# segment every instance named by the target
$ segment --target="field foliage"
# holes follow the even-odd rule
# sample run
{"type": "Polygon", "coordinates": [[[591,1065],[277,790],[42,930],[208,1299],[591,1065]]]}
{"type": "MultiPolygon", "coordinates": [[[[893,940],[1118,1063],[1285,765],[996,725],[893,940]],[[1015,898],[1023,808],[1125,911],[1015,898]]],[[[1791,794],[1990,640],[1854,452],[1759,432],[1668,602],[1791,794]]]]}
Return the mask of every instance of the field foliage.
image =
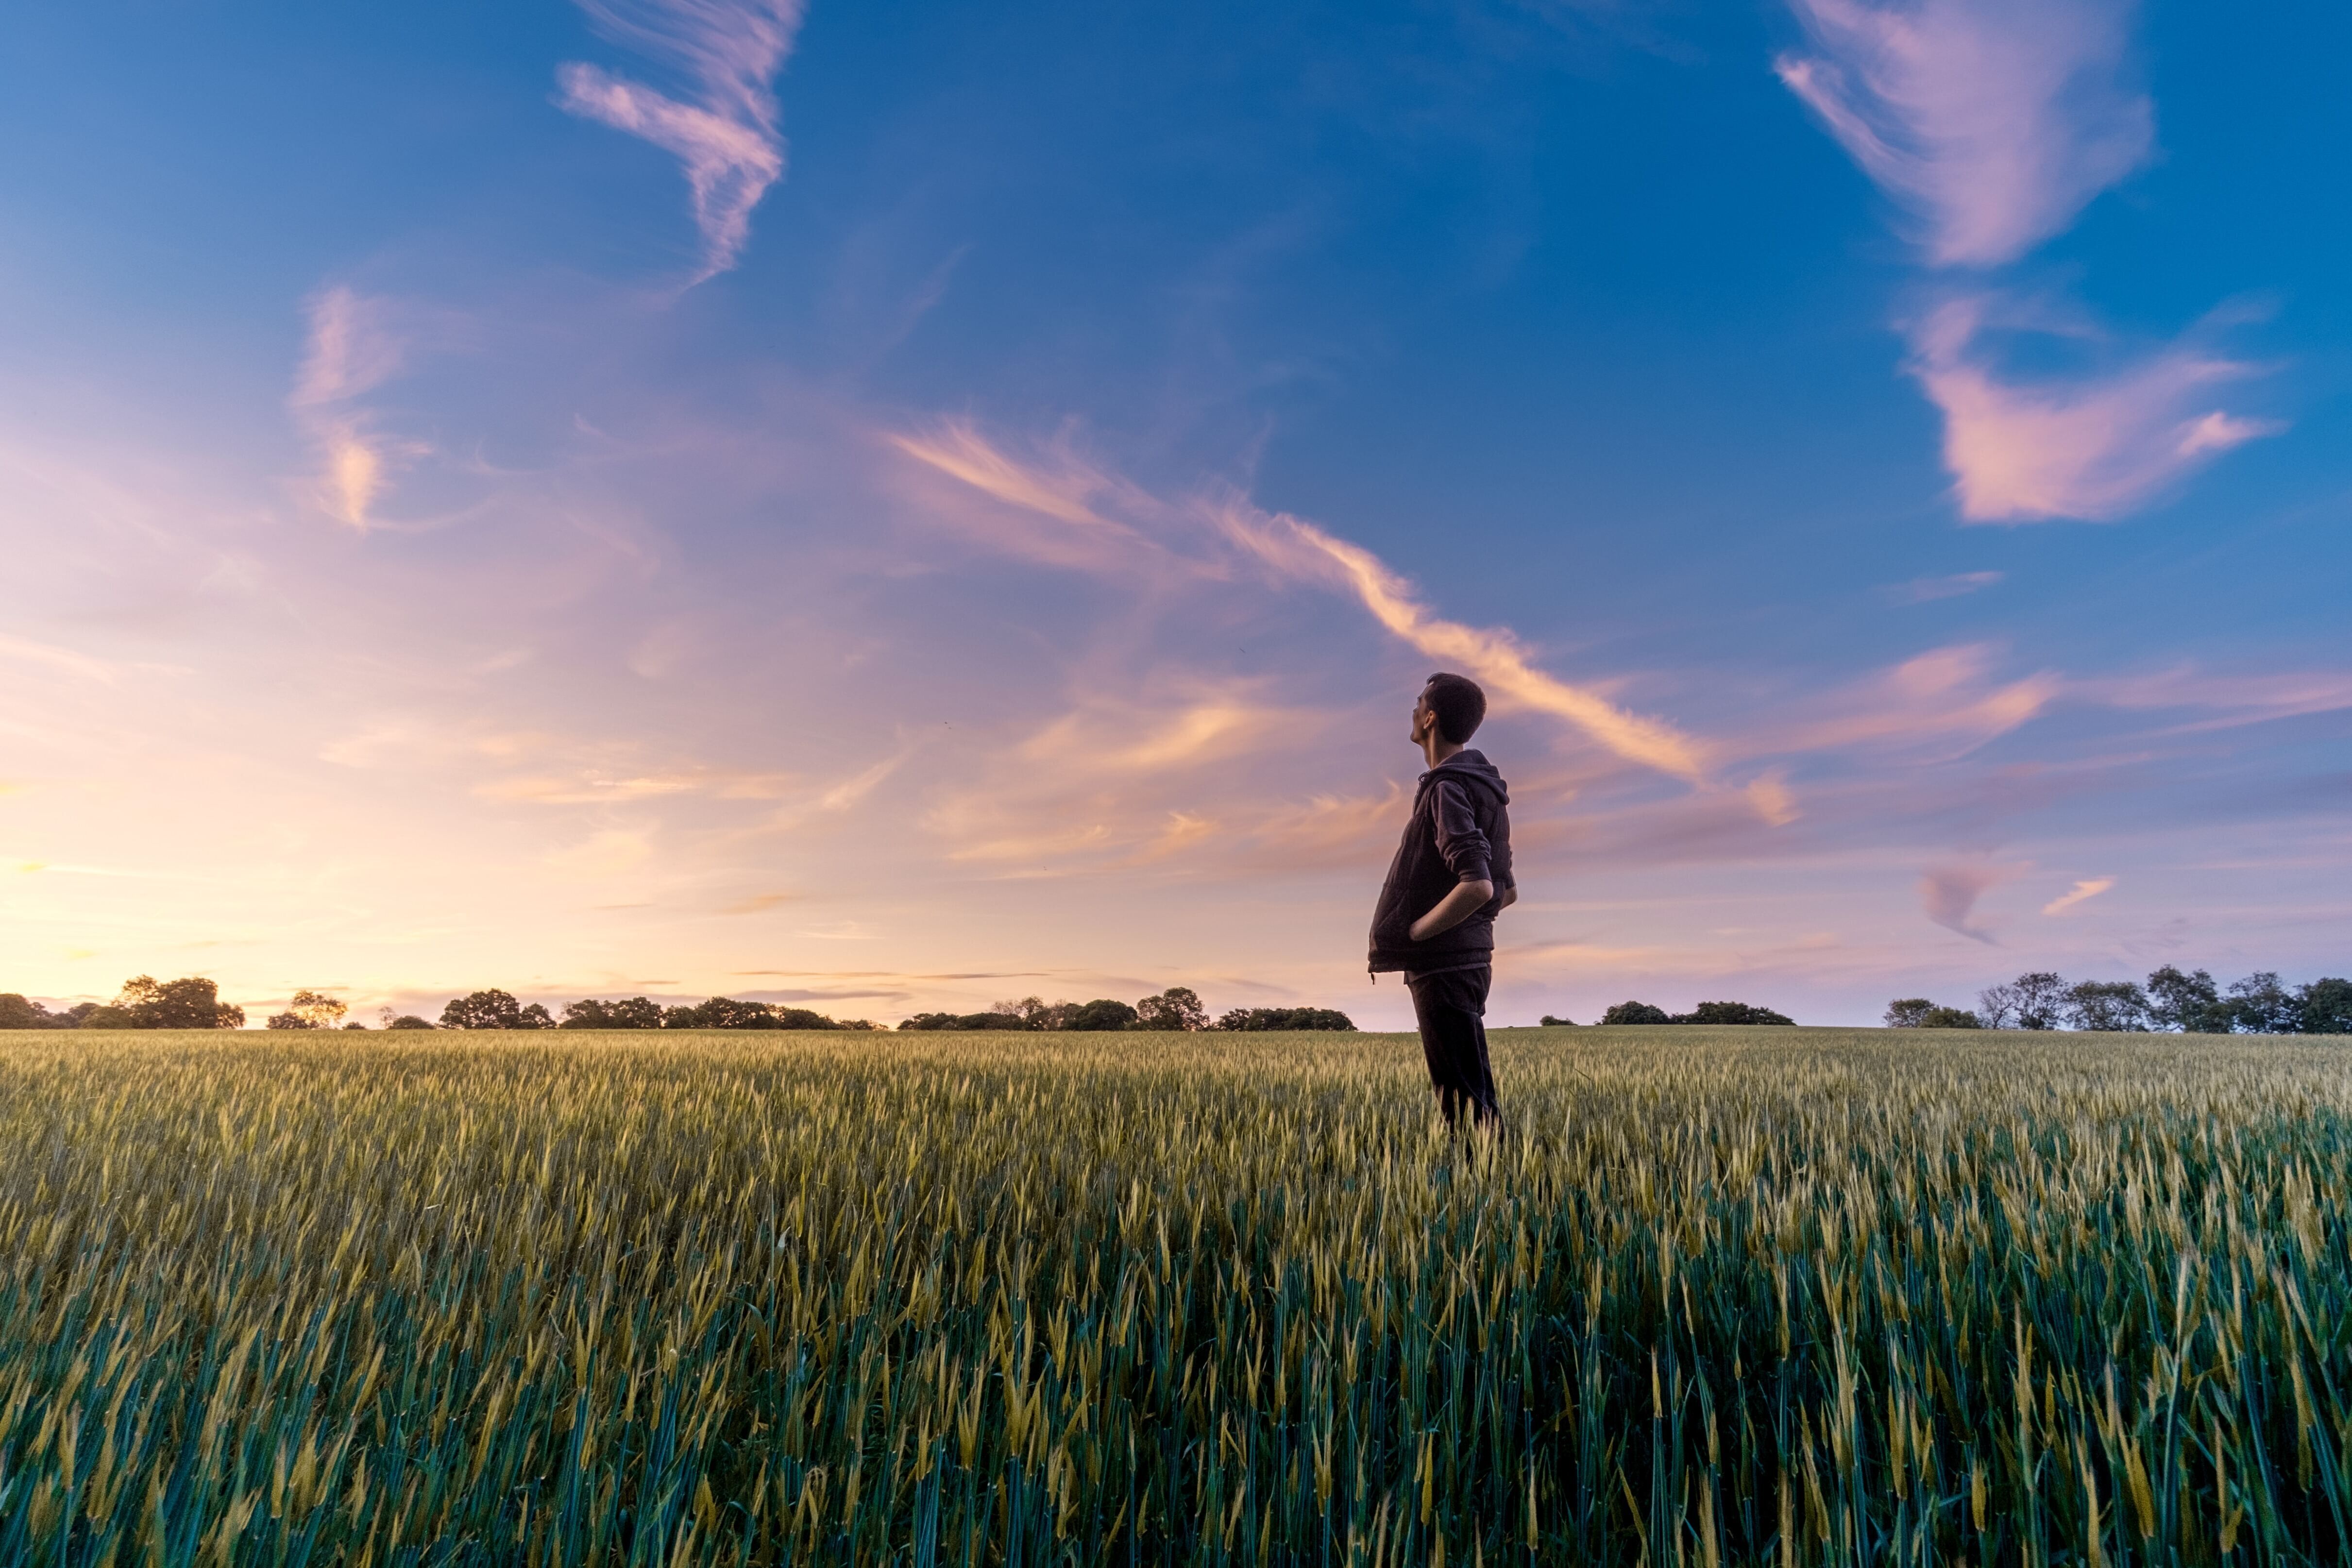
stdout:
{"type": "Polygon", "coordinates": [[[1384,1036],[239,1036],[0,1035],[0,1563],[2288,1563],[2339,1560],[2352,1536],[2352,1266],[2347,1260],[2352,1041],[1721,1029],[1498,1034],[1507,1135],[1470,1149],[1433,1130],[1417,1044],[1384,1036]]]}

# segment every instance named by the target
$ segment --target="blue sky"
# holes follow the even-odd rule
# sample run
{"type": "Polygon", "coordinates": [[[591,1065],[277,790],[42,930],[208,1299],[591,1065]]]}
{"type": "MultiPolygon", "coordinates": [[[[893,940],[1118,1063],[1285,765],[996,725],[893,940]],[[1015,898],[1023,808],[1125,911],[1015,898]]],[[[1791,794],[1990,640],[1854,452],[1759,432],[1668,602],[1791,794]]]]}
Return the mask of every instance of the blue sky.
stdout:
{"type": "Polygon", "coordinates": [[[1527,902],[1506,921],[1496,1020],[1724,995],[1862,1022],[1898,992],[1955,1000],[2027,967],[2105,977],[2172,962],[2305,977],[2346,967],[2352,461],[2350,115],[2331,79],[2352,22],[2320,5],[2249,16],[2090,0],[1119,8],[637,3],[584,7],[93,5],[17,19],[0,106],[13,157],[0,183],[0,531],[21,587],[0,614],[0,913],[16,988],[60,999],[109,994],[128,973],[201,970],[262,1007],[301,985],[402,1006],[492,983],[529,995],[753,993],[865,1016],[1194,983],[1214,1005],[1305,1000],[1398,1023],[1402,995],[1363,982],[1360,931],[1416,766],[1397,718],[1429,668],[1466,667],[1498,696],[1486,745],[1517,786],[1527,902]]]}

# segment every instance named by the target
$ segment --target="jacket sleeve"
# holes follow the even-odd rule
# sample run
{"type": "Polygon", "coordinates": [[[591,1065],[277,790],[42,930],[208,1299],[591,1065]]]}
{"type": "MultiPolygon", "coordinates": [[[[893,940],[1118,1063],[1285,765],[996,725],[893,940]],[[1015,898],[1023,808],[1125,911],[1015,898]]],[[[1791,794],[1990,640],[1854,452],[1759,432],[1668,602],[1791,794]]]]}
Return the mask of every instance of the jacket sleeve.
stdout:
{"type": "Polygon", "coordinates": [[[1435,845],[1457,881],[1492,881],[1491,846],[1460,786],[1441,778],[1430,794],[1435,845]]]}

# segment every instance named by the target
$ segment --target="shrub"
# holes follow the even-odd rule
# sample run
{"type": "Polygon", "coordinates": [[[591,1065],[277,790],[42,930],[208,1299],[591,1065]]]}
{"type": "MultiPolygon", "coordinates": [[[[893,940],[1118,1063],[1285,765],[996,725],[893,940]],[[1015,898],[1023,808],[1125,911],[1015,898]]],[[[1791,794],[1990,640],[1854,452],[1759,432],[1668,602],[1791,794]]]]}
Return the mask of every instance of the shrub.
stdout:
{"type": "Polygon", "coordinates": [[[389,1019],[384,1026],[387,1030],[431,1030],[440,1027],[418,1015],[404,1014],[389,1019]]]}
{"type": "Polygon", "coordinates": [[[1979,1029],[1982,1023],[1976,1014],[1966,1009],[1946,1006],[1931,1007],[1916,1027],[1929,1029],[1979,1029]]]}
{"type": "Polygon", "coordinates": [[[1915,1029],[1926,1027],[1925,1020],[1927,1015],[1936,1009],[1936,1004],[1927,998],[1898,998],[1890,1002],[1884,1015],[1884,1026],[1894,1029],[1915,1029]]]}
{"type": "Polygon", "coordinates": [[[1576,1027],[1570,1019],[1546,1014],[1539,1019],[1540,1027],[1576,1027]]]}

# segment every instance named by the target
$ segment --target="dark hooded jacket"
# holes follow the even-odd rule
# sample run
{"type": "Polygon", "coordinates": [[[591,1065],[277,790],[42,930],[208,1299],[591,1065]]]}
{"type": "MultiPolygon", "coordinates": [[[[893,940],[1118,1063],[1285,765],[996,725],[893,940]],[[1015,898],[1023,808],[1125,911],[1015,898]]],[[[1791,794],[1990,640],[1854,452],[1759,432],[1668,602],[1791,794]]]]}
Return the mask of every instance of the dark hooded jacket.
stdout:
{"type": "Polygon", "coordinates": [[[1505,891],[1514,887],[1506,782],[1480,751],[1466,748],[1421,776],[1411,815],[1380,895],[1370,929],[1370,970],[1433,971],[1489,961],[1494,945],[1493,926],[1505,891]],[[1408,935],[1412,924],[1443,900],[1462,881],[1490,880],[1496,897],[1457,925],[1425,941],[1416,942],[1408,935]]]}

